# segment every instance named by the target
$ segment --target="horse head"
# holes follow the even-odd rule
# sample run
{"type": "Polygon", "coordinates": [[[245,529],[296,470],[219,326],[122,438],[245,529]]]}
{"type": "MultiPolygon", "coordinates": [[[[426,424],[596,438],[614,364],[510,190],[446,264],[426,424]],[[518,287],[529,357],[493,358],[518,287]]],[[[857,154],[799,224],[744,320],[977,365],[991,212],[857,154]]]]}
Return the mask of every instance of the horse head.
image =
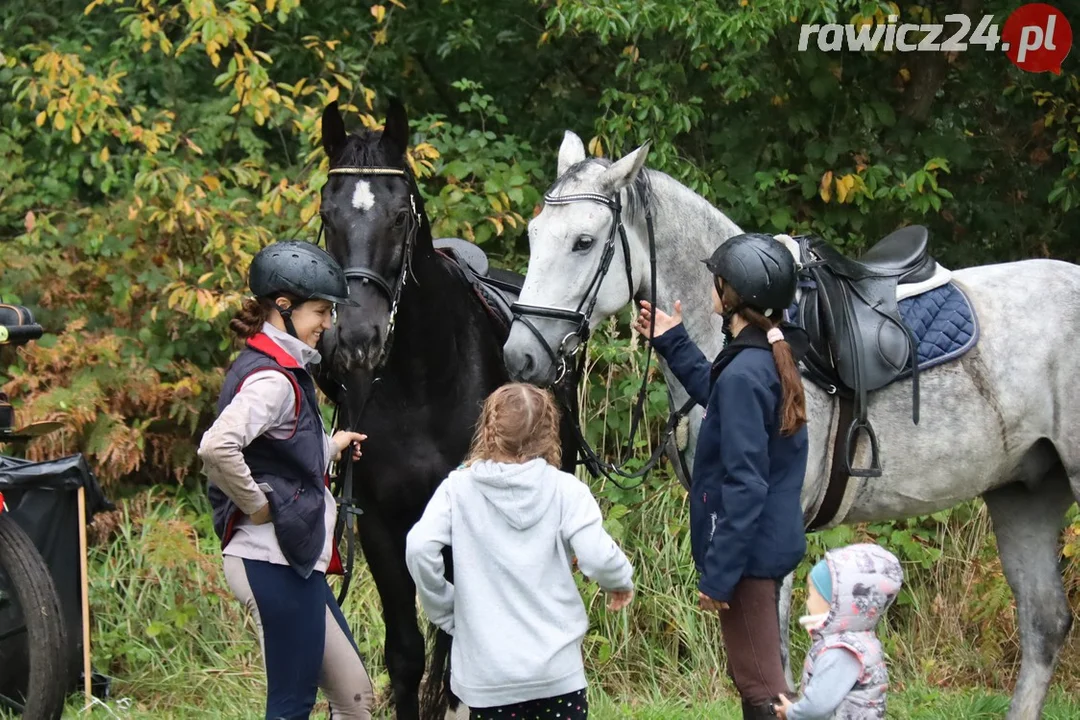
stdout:
{"type": "Polygon", "coordinates": [[[558,157],[558,178],[545,195],[545,207],[528,225],[530,257],[526,278],[515,311],[515,321],[503,350],[507,367],[512,379],[543,385],[552,384],[592,329],[605,318],[616,313],[632,300],[649,268],[643,219],[649,198],[647,176],[641,171],[648,151],[647,143],[615,162],[598,158],[587,159],[582,141],[577,135],[567,130],[558,157]]]}
{"type": "Polygon", "coordinates": [[[327,106],[322,117],[323,146],[330,161],[329,176],[321,192],[320,213],[328,251],[345,269],[352,296],[359,306],[338,308],[338,321],[322,340],[334,367],[341,372],[376,369],[388,355],[397,307],[406,282],[413,254],[431,248],[431,233],[420,194],[405,159],[408,140],[408,118],[402,105],[395,99],[391,101],[383,131],[367,130],[359,134],[348,134],[336,102],[327,106]]]}

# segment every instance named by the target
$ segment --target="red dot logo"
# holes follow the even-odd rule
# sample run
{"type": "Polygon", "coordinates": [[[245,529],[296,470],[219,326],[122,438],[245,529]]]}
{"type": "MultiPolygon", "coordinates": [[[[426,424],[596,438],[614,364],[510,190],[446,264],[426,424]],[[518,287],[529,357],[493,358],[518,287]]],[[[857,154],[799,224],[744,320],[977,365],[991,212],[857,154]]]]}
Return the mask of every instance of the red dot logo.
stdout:
{"type": "Polygon", "coordinates": [[[1021,6],[1010,15],[1006,21],[1002,33],[1002,48],[1013,63],[1025,71],[1038,73],[1048,71],[1061,74],[1061,64],[1070,51],[1072,43],[1072,28],[1062,12],[1050,5],[1042,3],[1032,3],[1021,6]]]}

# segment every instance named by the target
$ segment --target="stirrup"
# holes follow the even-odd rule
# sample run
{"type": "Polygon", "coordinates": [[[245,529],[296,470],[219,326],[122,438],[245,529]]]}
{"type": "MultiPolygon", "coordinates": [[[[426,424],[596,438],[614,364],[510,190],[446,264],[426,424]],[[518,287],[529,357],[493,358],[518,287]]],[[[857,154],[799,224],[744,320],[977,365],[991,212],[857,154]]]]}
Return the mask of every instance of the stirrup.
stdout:
{"type": "Polygon", "coordinates": [[[849,427],[845,442],[845,461],[848,474],[854,477],[880,477],[882,474],[876,434],[868,420],[860,418],[855,418],[849,427]],[[852,467],[852,457],[856,446],[858,434],[860,430],[865,432],[869,438],[871,451],[870,467],[857,469],[852,467]]]}

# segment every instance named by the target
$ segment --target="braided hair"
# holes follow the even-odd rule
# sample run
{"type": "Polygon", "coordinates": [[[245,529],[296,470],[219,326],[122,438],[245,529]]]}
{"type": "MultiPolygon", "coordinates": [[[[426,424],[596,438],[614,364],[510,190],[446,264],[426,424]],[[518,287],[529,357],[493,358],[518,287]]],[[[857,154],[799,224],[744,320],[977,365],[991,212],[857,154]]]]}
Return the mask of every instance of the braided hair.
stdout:
{"type": "Polygon", "coordinates": [[[465,465],[469,466],[480,460],[489,460],[506,463],[523,463],[539,457],[557,468],[560,464],[562,451],[559,432],[560,414],[551,391],[524,383],[509,383],[497,389],[485,400],[465,465]]]}

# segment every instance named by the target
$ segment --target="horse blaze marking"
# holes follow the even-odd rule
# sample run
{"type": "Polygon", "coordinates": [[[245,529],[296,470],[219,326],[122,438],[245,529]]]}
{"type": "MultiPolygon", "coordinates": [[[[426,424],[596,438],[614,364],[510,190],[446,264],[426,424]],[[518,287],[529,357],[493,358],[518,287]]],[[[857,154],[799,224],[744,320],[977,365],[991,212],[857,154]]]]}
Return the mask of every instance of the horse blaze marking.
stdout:
{"type": "Polygon", "coordinates": [[[359,180],[356,185],[352,199],[352,204],[354,208],[362,212],[370,210],[375,205],[375,198],[371,191],[369,182],[365,180],[359,180]]]}

